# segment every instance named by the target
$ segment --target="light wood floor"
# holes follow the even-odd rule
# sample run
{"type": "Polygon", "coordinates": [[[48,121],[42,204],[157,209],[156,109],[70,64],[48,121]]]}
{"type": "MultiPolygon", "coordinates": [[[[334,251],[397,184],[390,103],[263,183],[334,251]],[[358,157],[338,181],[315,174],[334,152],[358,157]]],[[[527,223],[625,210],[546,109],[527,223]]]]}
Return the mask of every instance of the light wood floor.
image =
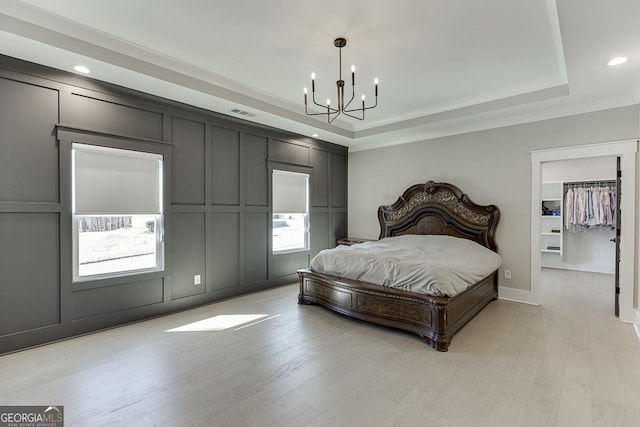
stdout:
{"type": "Polygon", "coordinates": [[[637,426],[640,422],[640,344],[631,325],[619,322],[613,316],[611,276],[552,270],[543,271],[543,305],[538,307],[504,301],[494,301],[456,335],[447,354],[428,349],[415,335],[352,320],[316,306],[297,306],[297,286],[291,285],[213,305],[9,355],[0,357],[0,404],[64,405],[67,426],[121,425],[126,426],[583,426],[637,426]],[[166,330],[217,315],[257,313],[277,316],[251,326],[215,332],[170,332],[166,330]]]}

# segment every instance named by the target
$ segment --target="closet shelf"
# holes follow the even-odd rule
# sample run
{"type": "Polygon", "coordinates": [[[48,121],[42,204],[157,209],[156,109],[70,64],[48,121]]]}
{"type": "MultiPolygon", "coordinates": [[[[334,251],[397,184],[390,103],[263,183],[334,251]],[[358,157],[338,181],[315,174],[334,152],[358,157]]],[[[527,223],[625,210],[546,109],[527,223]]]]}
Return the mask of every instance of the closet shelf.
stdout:
{"type": "Polygon", "coordinates": [[[541,213],[540,234],[541,252],[543,253],[542,260],[542,266],[551,266],[557,264],[563,253],[562,249],[563,243],[563,199],[562,194],[563,191],[562,182],[547,182],[542,184],[541,193],[541,213]]]}
{"type": "Polygon", "coordinates": [[[548,249],[541,249],[541,252],[550,253],[555,253],[560,254],[561,252],[560,250],[548,249]]]}

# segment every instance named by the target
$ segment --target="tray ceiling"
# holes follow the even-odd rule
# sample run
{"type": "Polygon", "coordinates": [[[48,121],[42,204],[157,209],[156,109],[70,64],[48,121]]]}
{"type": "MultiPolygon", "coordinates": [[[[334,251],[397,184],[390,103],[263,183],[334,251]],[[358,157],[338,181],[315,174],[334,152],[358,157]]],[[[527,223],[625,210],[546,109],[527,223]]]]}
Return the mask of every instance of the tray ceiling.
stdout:
{"type": "Polygon", "coordinates": [[[380,0],[304,2],[292,0],[226,1],[111,0],[107,2],[88,2],[80,0],[0,0],[0,53],[70,71],[73,64],[82,63],[92,70],[91,77],[238,117],[238,110],[249,113],[239,117],[307,135],[317,133],[321,139],[349,146],[352,151],[638,103],[640,98],[640,3],[617,0],[585,2],[581,0],[487,0],[480,2],[421,0],[384,1],[380,0]],[[374,76],[380,79],[379,107],[368,112],[365,121],[338,118],[333,124],[304,115],[302,87],[310,86],[310,72],[316,72],[319,98],[335,97],[335,84],[338,74],[338,50],[332,44],[337,35],[349,40],[343,51],[343,75],[353,63],[357,68],[357,98],[361,92],[372,98],[374,76]],[[616,68],[602,66],[605,60],[622,53],[630,58],[627,64],[616,68]]]}

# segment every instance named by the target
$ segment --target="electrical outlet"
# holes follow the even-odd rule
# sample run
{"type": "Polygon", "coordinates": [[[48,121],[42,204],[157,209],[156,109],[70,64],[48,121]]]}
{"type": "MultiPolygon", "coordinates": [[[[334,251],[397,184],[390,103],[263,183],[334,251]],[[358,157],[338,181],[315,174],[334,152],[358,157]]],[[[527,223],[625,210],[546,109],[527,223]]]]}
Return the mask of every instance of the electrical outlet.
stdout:
{"type": "Polygon", "coordinates": [[[511,270],[504,270],[504,278],[507,279],[511,279],[511,270]]]}
{"type": "Polygon", "coordinates": [[[201,283],[201,276],[199,275],[194,275],[194,285],[200,285],[201,283]]]}

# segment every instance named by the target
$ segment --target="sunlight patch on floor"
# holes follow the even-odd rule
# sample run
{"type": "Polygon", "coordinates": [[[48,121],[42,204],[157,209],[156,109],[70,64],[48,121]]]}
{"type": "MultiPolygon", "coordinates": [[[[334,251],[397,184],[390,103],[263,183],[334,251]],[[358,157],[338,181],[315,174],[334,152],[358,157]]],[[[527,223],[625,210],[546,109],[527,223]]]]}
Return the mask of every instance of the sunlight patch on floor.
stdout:
{"type": "Polygon", "coordinates": [[[268,314],[229,314],[225,315],[219,315],[185,325],[165,331],[166,332],[189,332],[212,331],[221,331],[243,325],[250,326],[245,324],[258,321],[266,320],[265,318],[269,316],[268,314]]]}

